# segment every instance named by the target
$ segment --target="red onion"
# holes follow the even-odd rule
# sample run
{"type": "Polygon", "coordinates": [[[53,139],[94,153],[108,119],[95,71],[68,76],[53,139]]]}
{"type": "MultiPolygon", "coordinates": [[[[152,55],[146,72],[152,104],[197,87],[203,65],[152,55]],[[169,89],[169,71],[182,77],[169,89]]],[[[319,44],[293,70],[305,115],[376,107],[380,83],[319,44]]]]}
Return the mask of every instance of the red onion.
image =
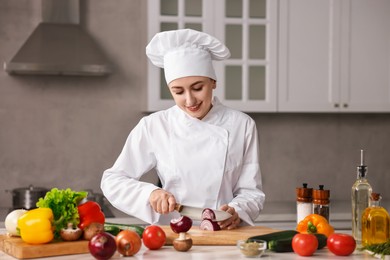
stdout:
{"type": "Polygon", "coordinates": [[[186,216],[181,216],[180,218],[176,219],[172,219],[170,222],[170,226],[172,230],[176,233],[178,233],[187,232],[192,226],[193,220],[186,216]]]}
{"type": "Polygon", "coordinates": [[[104,232],[96,235],[89,241],[88,247],[90,252],[96,259],[100,260],[104,260],[108,259],[112,257],[116,251],[117,248],[114,236],[108,233],[104,232]]]}
{"type": "Polygon", "coordinates": [[[209,219],[203,219],[200,224],[200,229],[202,230],[217,231],[221,229],[217,222],[213,220],[209,219]]]}
{"type": "Polygon", "coordinates": [[[211,209],[209,208],[205,208],[202,212],[202,220],[206,219],[215,220],[216,218],[215,212],[211,209]]]}

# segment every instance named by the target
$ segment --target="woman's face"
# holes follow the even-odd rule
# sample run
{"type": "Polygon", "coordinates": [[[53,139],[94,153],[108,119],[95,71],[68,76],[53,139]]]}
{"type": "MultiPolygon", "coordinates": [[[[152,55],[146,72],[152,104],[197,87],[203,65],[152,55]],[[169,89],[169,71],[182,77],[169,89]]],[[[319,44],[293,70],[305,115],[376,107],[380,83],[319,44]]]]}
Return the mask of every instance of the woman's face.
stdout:
{"type": "Polygon", "coordinates": [[[207,77],[197,76],[190,76],[177,79],[170,82],[168,86],[170,91],[177,106],[189,115],[196,118],[200,119],[204,118],[211,108],[212,106],[212,93],[216,86],[216,81],[207,77]]]}

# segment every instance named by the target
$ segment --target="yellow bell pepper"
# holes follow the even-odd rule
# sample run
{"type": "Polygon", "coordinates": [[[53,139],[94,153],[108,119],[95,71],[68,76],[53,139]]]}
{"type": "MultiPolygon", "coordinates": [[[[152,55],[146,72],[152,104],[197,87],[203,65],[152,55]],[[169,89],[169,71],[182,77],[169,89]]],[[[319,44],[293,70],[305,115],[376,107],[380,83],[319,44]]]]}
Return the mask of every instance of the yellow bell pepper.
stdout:
{"type": "Polygon", "coordinates": [[[298,223],[297,228],[296,230],[301,233],[307,233],[311,234],[316,233],[320,233],[325,235],[328,237],[332,234],[334,233],[334,228],[328,223],[327,219],[322,216],[318,214],[311,214],[307,216],[304,219],[298,223]]]}
{"type": "Polygon", "coordinates": [[[52,222],[54,217],[51,208],[37,208],[28,211],[18,219],[18,226],[22,240],[27,243],[32,244],[42,244],[47,243],[53,240],[54,236],[54,229],[52,226],[52,222]]]}

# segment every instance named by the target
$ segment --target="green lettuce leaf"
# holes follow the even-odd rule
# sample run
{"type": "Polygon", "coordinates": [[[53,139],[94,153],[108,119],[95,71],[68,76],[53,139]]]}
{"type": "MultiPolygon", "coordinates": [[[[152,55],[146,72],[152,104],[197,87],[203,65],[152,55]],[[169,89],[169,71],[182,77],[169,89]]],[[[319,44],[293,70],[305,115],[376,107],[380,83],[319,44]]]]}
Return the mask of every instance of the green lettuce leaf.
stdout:
{"type": "Polygon", "coordinates": [[[83,199],[87,197],[88,192],[84,191],[74,191],[69,188],[62,190],[57,188],[53,188],[53,189],[46,193],[45,198],[40,198],[36,204],[37,207],[42,208],[48,208],[52,209],[54,217],[55,235],[58,239],[60,232],[60,230],[67,227],[69,222],[76,226],[78,225],[80,221],[77,206],[83,199]]]}

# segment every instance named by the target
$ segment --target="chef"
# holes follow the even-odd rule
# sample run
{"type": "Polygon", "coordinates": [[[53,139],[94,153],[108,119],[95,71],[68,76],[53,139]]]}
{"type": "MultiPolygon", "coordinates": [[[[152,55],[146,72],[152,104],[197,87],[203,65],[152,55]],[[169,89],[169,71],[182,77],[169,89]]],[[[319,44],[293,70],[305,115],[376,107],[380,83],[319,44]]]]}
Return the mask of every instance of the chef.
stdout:
{"type": "Polygon", "coordinates": [[[102,174],[101,188],[105,196],[113,206],[126,213],[149,223],[168,224],[171,219],[178,218],[179,214],[173,209],[176,203],[201,208],[220,209],[233,215],[228,219],[218,223],[222,229],[232,229],[240,225],[253,225],[263,207],[265,196],[262,190],[259,156],[258,135],[255,123],[248,115],[224,106],[212,93],[217,86],[217,79],[211,60],[223,60],[229,57],[230,53],[226,46],[215,38],[205,33],[189,29],[182,29],[157,33],[146,47],[146,54],[153,64],[164,69],[165,78],[176,105],[166,110],[160,111],[144,117],[129,134],[122,151],[112,167],[102,174]],[[138,181],[141,177],[152,169],[156,171],[162,184],[161,188],[154,184],[138,181]]]}

